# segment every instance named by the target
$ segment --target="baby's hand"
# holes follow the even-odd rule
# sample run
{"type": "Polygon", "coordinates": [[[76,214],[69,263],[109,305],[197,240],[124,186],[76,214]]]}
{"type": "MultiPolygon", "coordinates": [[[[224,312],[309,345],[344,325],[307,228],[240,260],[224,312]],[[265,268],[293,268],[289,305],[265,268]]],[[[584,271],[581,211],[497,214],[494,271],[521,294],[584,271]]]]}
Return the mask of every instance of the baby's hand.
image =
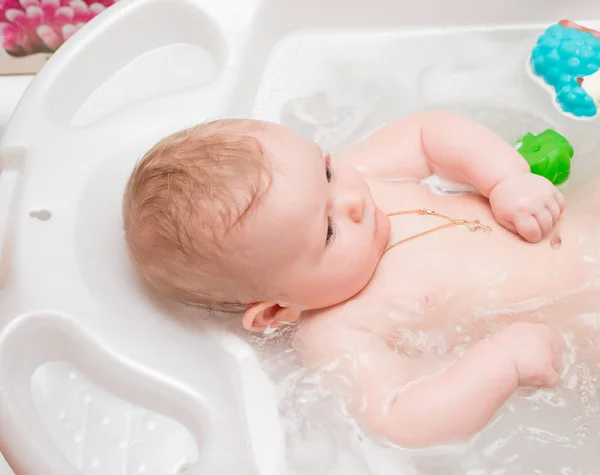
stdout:
{"type": "Polygon", "coordinates": [[[550,388],[556,386],[560,381],[561,359],[564,348],[564,341],[558,332],[543,324],[521,322],[510,325],[497,335],[497,340],[507,354],[514,362],[519,377],[519,387],[533,387],[550,388]]]}
{"type": "Polygon", "coordinates": [[[549,235],[564,209],[564,198],[561,192],[547,179],[529,172],[525,172],[509,176],[495,186],[489,196],[490,204],[496,220],[507,229],[522,236],[525,240],[534,243],[549,235]]]}

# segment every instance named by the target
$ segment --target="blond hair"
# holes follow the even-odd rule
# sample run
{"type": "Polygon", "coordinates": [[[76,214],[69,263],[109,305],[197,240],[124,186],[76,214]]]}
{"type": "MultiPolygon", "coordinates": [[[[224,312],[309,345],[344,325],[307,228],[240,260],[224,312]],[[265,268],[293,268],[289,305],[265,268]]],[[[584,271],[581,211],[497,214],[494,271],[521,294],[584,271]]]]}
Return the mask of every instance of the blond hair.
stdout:
{"type": "Polygon", "coordinates": [[[270,172],[259,141],[247,133],[257,127],[256,122],[243,120],[221,120],[180,131],[160,141],[138,162],[128,182],[124,196],[123,213],[126,240],[132,260],[142,277],[162,294],[186,303],[223,311],[238,311],[259,300],[261,291],[239,264],[225,242],[226,234],[244,219],[270,184],[270,172]]]}

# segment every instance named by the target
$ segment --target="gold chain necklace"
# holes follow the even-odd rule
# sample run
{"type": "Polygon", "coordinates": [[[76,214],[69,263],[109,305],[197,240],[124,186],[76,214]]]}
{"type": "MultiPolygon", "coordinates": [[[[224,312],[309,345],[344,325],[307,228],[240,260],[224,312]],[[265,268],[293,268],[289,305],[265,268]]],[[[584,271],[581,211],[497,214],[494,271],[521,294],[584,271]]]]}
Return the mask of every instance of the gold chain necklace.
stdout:
{"type": "Polygon", "coordinates": [[[492,231],[491,227],[481,224],[479,220],[474,220],[456,219],[428,209],[417,209],[415,210],[401,211],[389,213],[386,215],[390,217],[401,215],[409,215],[413,214],[439,217],[449,221],[448,223],[441,225],[398,241],[390,245],[384,252],[384,254],[395,247],[399,245],[420,237],[424,236],[439,230],[462,225],[467,227],[471,232],[475,232],[481,230],[488,233],[492,231]]]}

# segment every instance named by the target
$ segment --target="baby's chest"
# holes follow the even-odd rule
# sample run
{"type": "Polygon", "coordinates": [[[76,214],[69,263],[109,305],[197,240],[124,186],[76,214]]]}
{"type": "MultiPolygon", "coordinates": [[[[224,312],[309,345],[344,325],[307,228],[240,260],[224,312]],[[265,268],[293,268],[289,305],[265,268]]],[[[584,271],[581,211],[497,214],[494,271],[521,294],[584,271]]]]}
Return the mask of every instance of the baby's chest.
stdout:
{"type": "MultiPolygon", "coordinates": [[[[416,316],[429,316],[434,313],[442,315],[455,307],[456,301],[465,302],[475,282],[483,277],[482,273],[469,269],[471,261],[466,262],[454,253],[441,252],[440,245],[433,246],[414,241],[405,249],[392,249],[382,260],[371,282],[357,298],[360,302],[360,306],[373,309],[379,309],[380,313],[416,316]]],[[[432,237],[429,240],[436,244],[437,239],[432,237]]]]}
{"type": "MultiPolygon", "coordinates": [[[[549,271],[539,267],[519,264],[517,256],[504,254],[499,250],[494,253],[486,245],[484,249],[474,241],[469,247],[453,242],[453,235],[444,239],[440,236],[423,237],[421,242],[414,241],[404,249],[392,249],[380,265],[376,274],[364,292],[358,297],[370,320],[385,328],[393,328],[397,322],[430,328],[449,325],[464,319],[495,312],[548,294],[548,280],[555,280],[539,274],[549,271]]],[[[476,240],[476,236],[464,236],[467,240],[472,237],[476,240]]],[[[452,230],[441,231],[453,234],[452,230]]]]}

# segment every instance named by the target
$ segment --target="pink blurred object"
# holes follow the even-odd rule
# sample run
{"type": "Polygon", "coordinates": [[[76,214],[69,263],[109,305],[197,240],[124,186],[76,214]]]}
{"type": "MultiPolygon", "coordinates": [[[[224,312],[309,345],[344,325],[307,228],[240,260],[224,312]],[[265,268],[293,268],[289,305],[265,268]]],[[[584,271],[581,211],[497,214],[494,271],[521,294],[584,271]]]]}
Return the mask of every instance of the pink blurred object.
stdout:
{"type": "Polygon", "coordinates": [[[4,49],[11,55],[18,57],[38,53],[53,53],[83,25],[108,7],[114,4],[118,0],[0,0],[0,40],[4,49]]]}

